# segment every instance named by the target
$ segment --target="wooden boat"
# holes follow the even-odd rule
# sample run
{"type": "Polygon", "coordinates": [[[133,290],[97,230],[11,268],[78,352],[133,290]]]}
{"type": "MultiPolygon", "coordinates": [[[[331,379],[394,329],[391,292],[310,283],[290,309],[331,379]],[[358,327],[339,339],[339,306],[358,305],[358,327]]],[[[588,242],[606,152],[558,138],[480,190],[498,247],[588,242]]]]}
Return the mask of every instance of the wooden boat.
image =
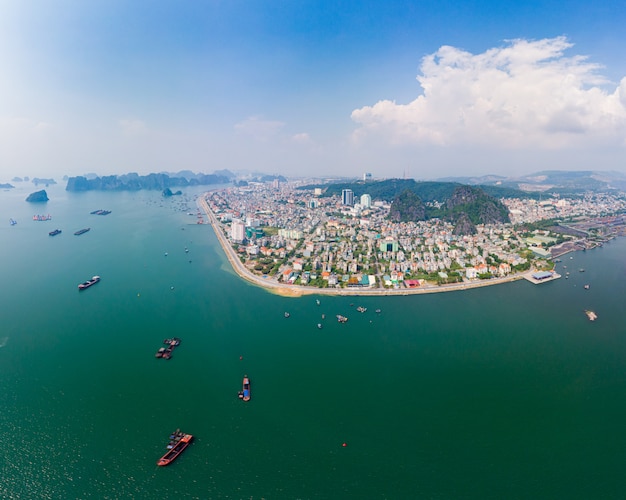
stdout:
{"type": "Polygon", "coordinates": [[[157,462],[157,466],[164,466],[168,465],[176,459],[187,447],[191,443],[193,436],[189,434],[185,434],[179,431],[177,431],[170,436],[170,443],[168,446],[168,450],[157,462]]]}
{"type": "Polygon", "coordinates": [[[241,395],[241,399],[246,402],[250,400],[251,398],[250,383],[249,379],[246,374],[243,379],[242,390],[241,395]]]}

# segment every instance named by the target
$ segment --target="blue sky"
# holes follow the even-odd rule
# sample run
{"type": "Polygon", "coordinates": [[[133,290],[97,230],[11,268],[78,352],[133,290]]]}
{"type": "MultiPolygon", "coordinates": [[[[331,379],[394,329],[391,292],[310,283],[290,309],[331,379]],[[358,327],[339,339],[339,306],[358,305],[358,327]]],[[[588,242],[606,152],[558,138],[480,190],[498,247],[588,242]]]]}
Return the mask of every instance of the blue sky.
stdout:
{"type": "Polygon", "coordinates": [[[15,175],[45,176],[191,170],[209,173],[222,168],[300,176],[357,176],[369,171],[376,177],[409,176],[419,179],[482,174],[520,175],[545,169],[626,170],[626,34],[626,12],[623,2],[539,1],[516,2],[460,1],[240,1],[0,0],[0,180],[15,175]]]}

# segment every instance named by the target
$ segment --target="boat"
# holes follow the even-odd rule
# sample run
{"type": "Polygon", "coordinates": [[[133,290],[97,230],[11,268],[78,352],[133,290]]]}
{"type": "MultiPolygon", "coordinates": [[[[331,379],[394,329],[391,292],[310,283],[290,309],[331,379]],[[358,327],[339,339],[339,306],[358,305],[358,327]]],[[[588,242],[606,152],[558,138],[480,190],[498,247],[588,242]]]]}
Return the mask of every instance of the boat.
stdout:
{"type": "Polygon", "coordinates": [[[290,313],[286,312],[284,314],[285,318],[289,318],[290,317],[290,313]]]}
{"type": "Polygon", "coordinates": [[[317,324],[318,329],[322,329],[322,324],[320,323],[317,324]]]}
{"type": "Polygon", "coordinates": [[[585,269],[584,268],[580,268],[579,271],[580,272],[585,272],[585,269]]]}
{"type": "Polygon", "coordinates": [[[316,299],[316,303],[319,307],[320,303],[320,300],[318,299],[316,299]]]}
{"type": "Polygon", "coordinates": [[[367,310],[368,309],[362,306],[359,306],[355,309],[358,311],[362,313],[366,312],[367,310]]]}
{"type": "Polygon", "coordinates": [[[53,231],[49,232],[50,237],[51,236],[55,236],[61,233],[62,231],[60,229],[56,229],[53,231]]]}
{"type": "Polygon", "coordinates": [[[243,401],[250,401],[251,398],[250,383],[249,379],[246,374],[243,379],[242,387],[242,391],[240,391],[239,396],[243,401]]]}
{"type": "Polygon", "coordinates": [[[91,228],[84,228],[75,232],[74,235],[81,235],[91,230],[89,229],[91,228]]]}
{"type": "Polygon", "coordinates": [[[340,315],[337,315],[336,317],[339,323],[344,323],[348,321],[348,318],[344,316],[340,315]]]}
{"type": "Polygon", "coordinates": [[[52,219],[51,215],[47,214],[49,215],[34,215],[33,217],[33,221],[47,221],[52,219]]]}
{"type": "Polygon", "coordinates": [[[100,210],[97,210],[90,212],[90,214],[95,215],[107,215],[111,213],[111,212],[112,211],[99,209],[100,210]]]}
{"type": "Polygon", "coordinates": [[[584,287],[584,289],[588,290],[589,288],[590,290],[590,286],[589,284],[585,284],[584,287]]]}
{"type": "Polygon", "coordinates": [[[178,430],[170,435],[170,441],[167,447],[167,451],[157,462],[157,466],[167,466],[172,462],[186,449],[193,439],[193,435],[183,433],[178,430]]]}
{"type": "Polygon", "coordinates": [[[585,310],[585,313],[590,321],[595,321],[597,318],[597,314],[593,311],[589,310],[585,310]]]}
{"type": "Polygon", "coordinates": [[[176,337],[164,339],[163,343],[167,346],[159,348],[155,355],[156,358],[160,358],[168,360],[171,358],[173,350],[180,345],[181,339],[176,337]]]}
{"type": "Polygon", "coordinates": [[[12,225],[12,226],[17,224],[17,221],[12,218],[10,218],[10,225],[12,225]]]}
{"type": "Polygon", "coordinates": [[[94,276],[89,280],[78,285],[78,290],[82,290],[86,289],[95,284],[99,282],[101,278],[98,276],[94,276]]]}

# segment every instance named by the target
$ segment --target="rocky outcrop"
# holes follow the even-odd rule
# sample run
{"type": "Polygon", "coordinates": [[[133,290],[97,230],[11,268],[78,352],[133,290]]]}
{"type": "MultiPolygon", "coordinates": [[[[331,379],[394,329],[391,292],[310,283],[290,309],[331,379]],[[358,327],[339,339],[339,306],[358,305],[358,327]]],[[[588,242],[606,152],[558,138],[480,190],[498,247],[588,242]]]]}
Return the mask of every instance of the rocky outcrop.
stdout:
{"type": "Polygon", "coordinates": [[[449,215],[449,219],[455,222],[459,221],[461,214],[465,214],[472,224],[490,224],[510,222],[508,210],[501,202],[478,188],[464,185],[456,188],[451,196],[446,202],[446,207],[449,215]]]}
{"type": "Polygon", "coordinates": [[[459,216],[452,234],[457,235],[472,235],[477,233],[476,227],[469,218],[467,214],[463,213],[459,216]]]}
{"type": "Polygon", "coordinates": [[[418,195],[412,191],[407,189],[395,197],[391,204],[389,215],[389,219],[394,222],[404,222],[425,220],[426,216],[426,210],[422,201],[418,195]]]}
{"type": "Polygon", "coordinates": [[[47,202],[49,199],[45,190],[41,190],[30,194],[26,199],[27,202],[47,202]]]}

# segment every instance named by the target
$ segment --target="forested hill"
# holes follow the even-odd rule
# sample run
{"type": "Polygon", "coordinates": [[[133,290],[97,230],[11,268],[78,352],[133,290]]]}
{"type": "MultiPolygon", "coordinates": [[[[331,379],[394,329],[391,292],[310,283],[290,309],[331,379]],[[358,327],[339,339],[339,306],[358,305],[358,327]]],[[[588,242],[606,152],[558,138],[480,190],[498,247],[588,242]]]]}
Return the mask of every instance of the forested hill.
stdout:
{"type": "MultiPolygon", "coordinates": [[[[361,181],[304,186],[299,189],[308,189],[321,188],[324,196],[341,196],[342,189],[351,189],[357,198],[364,194],[370,194],[373,200],[378,199],[390,202],[398,195],[408,189],[416,194],[424,203],[435,202],[445,202],[451,197],[455,189],[463,184],[452,182],[446,182],[428,181],[418,182],[412,179],[386,179],[388,180],[369,182],[361,181]]],[[[535,195],[511,188],[506,188],[495,186],[474,186],[489,195],[496,198],[525,198],[534,197],[535,195]]]]}
{"type": "Polygon", "coordinates": [[[134,173],[119,176],[115,175],[99,177],[88,179],[82,176],[69,177],[66,188],[67,191],[87,191],[91,190],[114,191],[134,191],[143,189],[152,190],[163,190],[166,188],[230,183],[230,179],[224,175],[206,174],[200,174],[190,179],[183,177],[171,177],[166,174],[150,174],[143,176],[134,173]]]}

